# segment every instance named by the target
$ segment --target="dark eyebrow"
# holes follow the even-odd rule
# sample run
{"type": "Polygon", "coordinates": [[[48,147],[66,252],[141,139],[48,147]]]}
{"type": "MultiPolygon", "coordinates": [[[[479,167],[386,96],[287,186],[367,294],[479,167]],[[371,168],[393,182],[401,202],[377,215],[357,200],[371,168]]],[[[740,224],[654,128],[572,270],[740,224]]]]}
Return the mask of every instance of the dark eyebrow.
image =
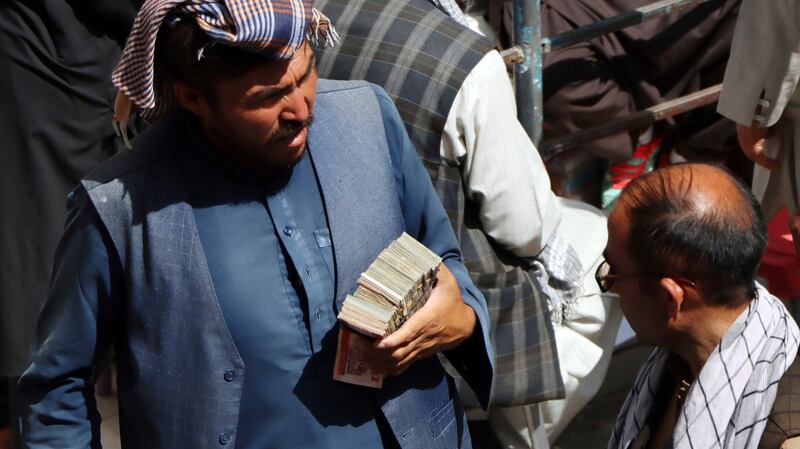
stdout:
{"type": "MultiPolygon", "coordinates": [[[[246,102],[250,104],[255,104],[278,94],[289,91],[293,86],[269,86],[258,90],[247,98],[246,102]]],[[[315,68],[315,55],[312,53],[305,71],[301,77],[297,80],[297,84],[300,85],[312,74],[315,68]]]]}

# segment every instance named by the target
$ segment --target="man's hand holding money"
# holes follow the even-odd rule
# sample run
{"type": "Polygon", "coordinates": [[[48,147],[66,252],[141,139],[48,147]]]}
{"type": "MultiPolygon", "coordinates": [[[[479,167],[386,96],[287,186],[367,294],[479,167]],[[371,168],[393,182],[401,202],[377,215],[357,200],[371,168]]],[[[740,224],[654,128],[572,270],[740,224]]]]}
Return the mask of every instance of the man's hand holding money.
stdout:
{"type": "Polygon", "coordinates": [[[363,354],[366,362],[373,370],[381,374],[394,375],[401,374],[417,361],[445,350],[452,349],[471,336],[476,324],[476,313],[463,302],[460,289],[454,277],[444,264],[440,264],[436,284],[424,306],[415,313],[396,331],[384,338],[376,340],[363,354]]]}

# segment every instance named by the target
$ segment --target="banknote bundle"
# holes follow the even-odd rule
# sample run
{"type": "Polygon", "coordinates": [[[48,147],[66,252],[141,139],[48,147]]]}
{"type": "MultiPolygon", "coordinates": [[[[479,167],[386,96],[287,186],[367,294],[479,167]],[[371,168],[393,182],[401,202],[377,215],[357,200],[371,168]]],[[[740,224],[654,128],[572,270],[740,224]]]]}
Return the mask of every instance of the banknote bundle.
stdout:
{"type": "Polygon", "coordinates": [[[396,330],[415,312],[424,305],[435,283],[441,258],[408,234],[404,233],[379,254],[375,260],[360,277],[355,292],[344,300],[338,319],[344,324],[340,328],[334,374],[336,380],[379,388],[382,384],[383,377],[372,373],[361,357],[364,345],[372,344],[369,340],[353,335],[351,329],[367,337],[376,338],[387,336],[396,330]]]}
{"type": "Polygon", "coordinates": [[[424,304],[434,284],[441,258],[426,247],[404,232],[400,237],[379,254],[376,259],[359,278],[358,287],[353,295],[348,295],[337,318],[362,334],[373,337],[384,337],[399,328],[405,320],[424,304]]]}

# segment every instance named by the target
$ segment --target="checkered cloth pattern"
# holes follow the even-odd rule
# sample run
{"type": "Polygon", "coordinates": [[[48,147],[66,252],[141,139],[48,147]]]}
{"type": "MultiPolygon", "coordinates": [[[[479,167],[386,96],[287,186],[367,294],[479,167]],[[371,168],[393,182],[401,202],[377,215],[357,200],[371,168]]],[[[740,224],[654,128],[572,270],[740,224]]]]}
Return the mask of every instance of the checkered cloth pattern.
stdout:
{"type": "MultiPolygon", "coordinates": [[[[457,23],[429,0],[317,0],[316,5],[336,23],[342,39],[337,47],[317,51],[318,72],[321,77],[336,79],[361,79],[381,85],[395,102],[411,139],[443,204],[460,244],[463,260],[473,281],[486,298],[490,316],[489,331],[495,355],[495,367],[492,400],[493,406],[513,406],[564,397],[564,386],[559,365],[548,299],[540,286],[551,281],[553,287],[572,298],[579,294],[576,290],[564,291],[557,279],[570,279],[564,272],[574,269],[566,264],[564,270],[529,269],[527,263],[505,252],[490,239],[480,225],[479,209],[466,197],[460,167],[446,163],[439,155],[443,129],[452,104],[466,77],[484,56],[493,49],[493,42],[457,23]]],[[[477,408],[479,403],[462,378],[457,378],[464,407],[477,408]]]]}
{"type": "Polygon", "coordinates": [[[584,273],[584,268],[575,249],[556,231],[551,236],[543,250],[533,261],[542,291],[547,297],[552,319],[555,326],[561,326],[564,322],[569,321],[573,318],[578,301],[583,297],[583,290],[576,273],[584,273]]]}
{"type": "Polygon", "coordinates": [[[432,4],[442,11],[448,15],[462,26],[469,27],[469,25],[463,12],[460,7],[456,4],[455,0],[429,0],[432,4]]]}
{"type": "MultiPolygon", "coordinates": [[[[730,327],[710,356],[690,388],[674,429],[672,449],[756,449],[775,400],[778,384],[796,356],[800,331],[782,303],[762,286],[757,284],[756,297],[730,327]]],[[[655,394],[664,379],[669,351],[660,347],[652,353],[639,374],[618,416],[614,432],[607,449],[626,449],[639,435],[652,409],[663,405],[654,403],[655,394]]]]}
{"type": "MultiPolygon", "coordinates": [[[[278,59],[290,59],[308,38],[315,44],[321,33],[330,46],[336,41],[336,34],[326,17],[312,7],[312,0],[147,0],[139,11],[120,60],[112,76],[112,80],[123,96],[141,109],[142,116],[152,121],[176,107],[169,88],[156,82],[154,58],[157,34],[166,18],[173,13],[194,19],[200,28],[214,40],[229,45],[269,53],[278,59]]],[[[117,114],[125,115],[125,100],[118,101],[117,114]]],[[[118,117],[119,122],[127,117],[118,117]]]]}

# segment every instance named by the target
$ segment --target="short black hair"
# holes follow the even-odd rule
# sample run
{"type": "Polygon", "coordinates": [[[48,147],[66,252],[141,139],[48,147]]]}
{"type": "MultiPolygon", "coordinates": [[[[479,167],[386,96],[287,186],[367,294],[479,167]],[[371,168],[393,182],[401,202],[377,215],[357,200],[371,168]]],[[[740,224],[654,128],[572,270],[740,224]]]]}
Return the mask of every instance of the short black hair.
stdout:
{"type": "Polygon", "coordinates": [[[202,30],[193,18],[174,15],[165,20],[156,38],[155,60],[155,75],[159,85],[168,85],[172,82],[182,81],[199,90],[211,100],[215,101],[214,83],[222,79],[238,77],[261,65],[276,61],[270,52],[256,52],[214,41],[202,30]]]}
{"type": "Polygon", "coordinates": [[[695,174],[693,169],[664,169],[654,171],[634,180],[624,189],[620,200],[626,207],[630,225],[628,245],[634,259],[642,268],[642,273],[678,276],[694,281],[711,304],[737,306],[753,297],[756,273],[767,242],[766,222],[760,207],[750,190],[726,170],[719,169],[731,180],[738,198],[727,198],[730,202],[719,207],[698,204],[692,192],[695,174]]]}

